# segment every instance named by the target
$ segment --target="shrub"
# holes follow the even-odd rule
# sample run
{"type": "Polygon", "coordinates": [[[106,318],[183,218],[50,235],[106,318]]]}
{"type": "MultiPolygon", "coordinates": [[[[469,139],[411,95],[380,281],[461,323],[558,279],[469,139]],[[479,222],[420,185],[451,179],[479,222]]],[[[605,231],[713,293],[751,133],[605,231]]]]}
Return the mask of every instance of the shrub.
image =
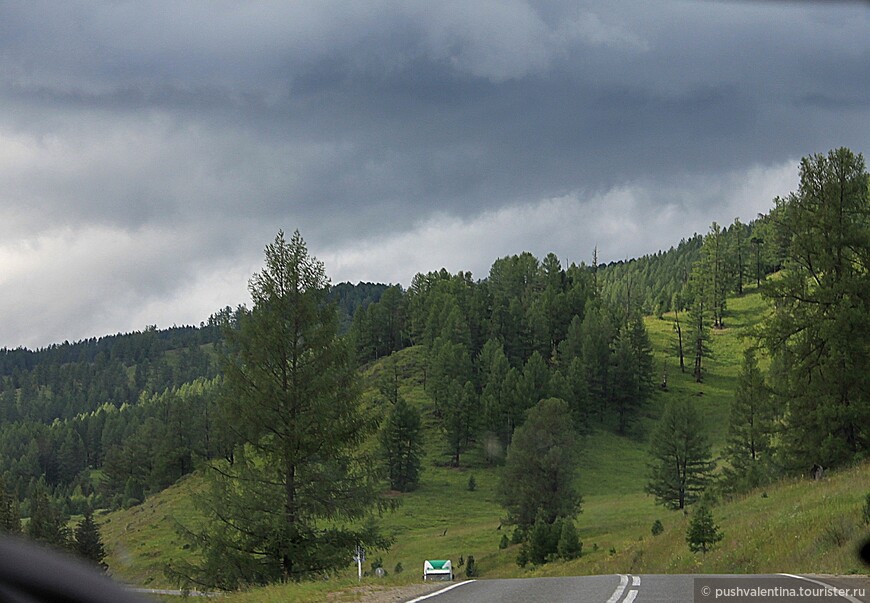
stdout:
{"type": "Polygon", "coordinates": [[[476,480],[473,474],[469,477],[467,484],[467,490],[472,492],[476,490],[477,486],[476,480]]]}
{"type": "Polygon", "coordinates": [[[534,525],[529,535],[528,546],[528,556],[530,561],[535,564],[543,564],[558,556],[558,545],[564,523],[561,519],[551,524],[539,519],[534,525]]]}
{"type": "Polygon", "coordinates": [[[714,522],[712,514],[706,502],[702,501],[694,512],[689,526],[687,532],[686,538],[689,548],[693,552],[701,552],[704,554],[717,543],[722,540],[723,536],[718,527],[714,522]]]}
{"type": "Polygon", "coordinates": [[[510,543],[507,534],[503,534],[499,543],[499,549],[503,550],[507,548],[508,547],[510,543]]]}
{"type": "Polygon", "coordinates": [[[467,577],[471,578],[478,575],[478,571],[476,565],[475,560],[473,555],[469,555],[467,559],[466,568],[465,572],[467,577]]]}
{"type": "Polygon", "coordinates": [[[582,550],[582,542],[580,542],[574,523],[570,520],[565,520],[562,526],[560,535],[557,546],[557,553],[559,557],[565,560],[570,560],[580,557],[582,550]]]}
{"type": "Polygon", "coordinates": [[[653,523],[651,528],[651,532],[653,536],[657,536],[661,534],[664,530],[663,525],[660,520],[656,519],[653,523]]]}

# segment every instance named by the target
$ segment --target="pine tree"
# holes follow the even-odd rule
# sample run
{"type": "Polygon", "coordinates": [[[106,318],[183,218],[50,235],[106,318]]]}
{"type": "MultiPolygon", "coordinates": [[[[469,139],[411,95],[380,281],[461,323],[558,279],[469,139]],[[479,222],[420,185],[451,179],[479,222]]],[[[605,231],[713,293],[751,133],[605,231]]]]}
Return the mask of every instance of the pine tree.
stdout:
{"type": "Polygon", "coordinates": [[[420,413],[399,396],[391,410],[388,418],[380,434],[380,439],[384,461],[386,465],[389,482],[392,489],[405,492],[415,489],[418,483],[423,452],[422,447],[422,429],[420,413]]]}
{"type": "Polygon", "coordinates": [[[94,520],[92,511],[87,509],[82,520],[77,526],[75,530],[73,546],[75,552],[105,569],[107,566],[103,561],[106,555],[99,528],[94,520]]]}
{"type": "Polygon", "coordinates": [[[692,517],[690,524],[687,530],[686,539],[690,550],[694,553],[701,551],[704,554],[723,538],[723,535],[714,521],[710,510],[706,501],[702,501],[694,511],[692,517]]]}
{"type": "Polygon", "coordinates": [[[770,478],[772,443],[775,426],[775,421],[770,392],[764,381],[764,377],[760,370],[753,350],[749,348],[744,353],[744,359],[738,378],[737,388],[731,406],[728,435],[725,456],[730,465],[723,473],[730,487],[738,489],[748,489],[762,484],[770,478]]]}
{"type": "Polygon", "coordinates": [[[715,463],[712,458],[710,445],[705,434],[703,419],[694,406],[686,400],[678,400],[668,404],[651,437],[651,455],[653,459],[646,491],[655,496],[656,502],[670,509],[682,509],[697,500],[710,480],[715,463]]]}
{"type": "Polygon", "coordinates": [[[227,328],[224,360],[225,412],[241,443],[235,448],[232,463],[212,462],[209,473],[210,487],[197,503],[208,520],[200,531],[189,530],[188,536],[201,551],[198,563],[175,562],[169,570],[180,582],[227,588],[286,579],[296,580],[346,565],[349,552],[358,544],[374,550],[388,545],[370,518],[373,507],[379,505],[377,465],[361,447],[376,427],[375,417],[362,406],[358,375],[347,343],[338,338],[335,306],[325,302],[328,284],[322,263],[311,256],[297,231],[288,242],[281,231],[266,249],[265,268],[251,278],[249,287],[254,304],[253,310],[240,314],[237,328],[227,328]]]}
{"type": "Polygon", "coordinates": [[[507,509],[510,522],[525,531],[537,521],[543,521],[551,525],[557,518],[574,518],[580,510],[580,497],[574,486],[574,478],[577,444],[571,416],[567,403],[562,400],[551,398],[543,400],[530,409],[525,423],[517,428],[507,455],[506,463],[498,487],[498,492],[503,506],[507,509]]]}

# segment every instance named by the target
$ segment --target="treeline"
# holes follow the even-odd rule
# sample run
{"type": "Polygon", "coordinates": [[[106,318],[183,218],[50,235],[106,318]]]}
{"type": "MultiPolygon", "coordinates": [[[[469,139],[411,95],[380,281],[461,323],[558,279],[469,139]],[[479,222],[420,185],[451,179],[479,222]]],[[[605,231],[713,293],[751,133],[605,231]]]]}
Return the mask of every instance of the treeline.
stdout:
{"type": "Polygon", "coordinates": [[[643,314],[661,317],[666,313],[687,308],[696,293],[691,282],[692,273],[700,269],[705,272],[717,267],[721,272],[717,281],[725,293],[742,294],[745,286],[759,285],[766,277],[782,268],[788,255],[784,235],[775,228],[776,209],[767,214],[761,214],[747,224],[736,218],[730,226],[723,227],[714,222],[706,235],[696,234],[688,239],[684,239],[675,247],[635,259],[615,262],[599,266],[597,272],[602,299],[610,305],[626,305],[640,309],[643,314]],[[715,264],[711,265],[707,258],[715,254],[715,264]],[[702,269],[699,265],[702,260],[706,262],[702,269]],[[715,241],[715,253],[711,250],[715,241]]]}
{"type": "Polygon", "coordinates": [[[468,271],[450,275],[446,270],[415,275],[408,292],[396,286],[386,290],[379,301],[357,311],[350,334],[362,363],[384,356],[409,345],[422,344],[426,352],[426,389],[434,404],[434,415],[441,426],[452,464],[460,464],[461,456],[474,445],[485,442],[486,454],[493,462],[502,457],[515,429],[523,422],[526,411],[540,400],[553,396],[567,401],[578,430],[598,426],[629,434],[655,386],[651,347],[641,315],[636,306],[609,304],[601,298],[595,268],[584,265],[563,266],[555,254],[549,254],[541,261],[528,252],[495,260],[486,279],[476,281],[468,271]]]}

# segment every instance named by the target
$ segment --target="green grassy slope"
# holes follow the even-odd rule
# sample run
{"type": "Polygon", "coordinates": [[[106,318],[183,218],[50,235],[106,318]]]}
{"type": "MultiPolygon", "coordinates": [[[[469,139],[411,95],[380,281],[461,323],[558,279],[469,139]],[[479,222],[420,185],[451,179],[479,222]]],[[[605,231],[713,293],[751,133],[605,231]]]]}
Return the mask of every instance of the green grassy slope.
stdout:
{"type": "MultiPolygon", "coordinates": [[[[671,348],[675,340],[672,317],[646,319],[655,351],[657,371],[667,374],[667,390],[658,390],[634,437],[619,437],[606,431],[586,435],[576,478],[585,503],[576,524],[584,545],[584,556],[572,562],[521,569],[515,564],[516,546],[498,550],[499,541],[508,528],[498,528],[503,511],[495,500],[497,469],[486,466],[479,452],[467,454],[460,469],[449,468],[440,435],[430,421],[426,436],[426,458],[418,490],[402,495],[400,508],[382,518],[385,527],[397,540],[389,552],[369,554],[369,562],[380,555],[389,575],[379,583],[385,585],[419,581],[423,559],[474,555],[483,577],[555,575],[620,572],[695,572],[806,571],[846,573],[857,569],[852,551],[861,531],[857,527],[861,497],[870,490],[870,465],[844,471],[821,482],[793,481],[714,507],[714,516],[726,535],[721,547],[705,556],[690,554],[683,540],[688,519],[681,513],[665,511],[643,492],[647,468],[647,436],[663,405],[672,397],[689,397],[704,411],[715,451],[721,449],[726,435],[728,410],[749,328],[763,320],[766,311],[759,295],[751,291],[741,298],[730,298],[726,329],[712,333],[713,358],[708,361],[705,381],[697,385],[689,373],[681,373],[671,348]],[[649,534],[653,520],[661,519],[666,531],[655,539],[649,534]],[[467,491],[468,477],[474,474],[478,489],[467,491]],[[394,569],[400,562],[405,571],[396,575],[394,569]]],[[[200,483],[195,476],[129,510],[113,513],[104,518],[103,537],[112,553],[108,561],[114,574],[141,584],[166,585],[161,569],[168,558],[186,553],[173,528],[175,516],[189,522],[193,514],[188,492],[200,483]]],[[[277,586],[230,598],[237,601],[324,600],[327,592],[355,585],[355,568],[349,568],[345,574],[332,582],[277,586]]],[[[423,388],[422,349],[411,347],[392,356],[402,381],[400,391],[409,402],[427,411],[432,406],[423,388]]],[[[381,360],[364,371],[370,384],[393,368],[381,360]]]]}

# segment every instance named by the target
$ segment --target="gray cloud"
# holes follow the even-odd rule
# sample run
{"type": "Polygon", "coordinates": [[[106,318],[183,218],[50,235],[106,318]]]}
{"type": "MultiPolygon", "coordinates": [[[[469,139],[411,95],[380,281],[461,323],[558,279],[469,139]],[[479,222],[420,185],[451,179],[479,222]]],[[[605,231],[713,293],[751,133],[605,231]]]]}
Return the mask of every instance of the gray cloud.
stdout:
{"type": "Polygon", "coordinates": [[[415,272],[461,260],[482,277],[495,254],[551,250],[579,260],[596,242],[616,259],[668,246],[713,220],[730,221],[738,208],[744,221],[770,206],[770,189],[800,156],[842,145],[862,151],[870,133],[870,13],[863,4],[707,2],[607,3],[515,2],[277,2],[25,3],[0,6],[0,282],[0,345],[34,345],[157,324],[201,320],[219,306],[244,301],[244,279],[277,229],[300,229],[313,249],[332,259],[335,279],[403,280],[415,272]],[[629,218],[642,214],[652,221],[663,212],[655,237],[629,218]],[[763,194],[738,186],[742,181],[756,181],[763,194]],[[748,199],[734,200],[735,188],[748,199]]]}

